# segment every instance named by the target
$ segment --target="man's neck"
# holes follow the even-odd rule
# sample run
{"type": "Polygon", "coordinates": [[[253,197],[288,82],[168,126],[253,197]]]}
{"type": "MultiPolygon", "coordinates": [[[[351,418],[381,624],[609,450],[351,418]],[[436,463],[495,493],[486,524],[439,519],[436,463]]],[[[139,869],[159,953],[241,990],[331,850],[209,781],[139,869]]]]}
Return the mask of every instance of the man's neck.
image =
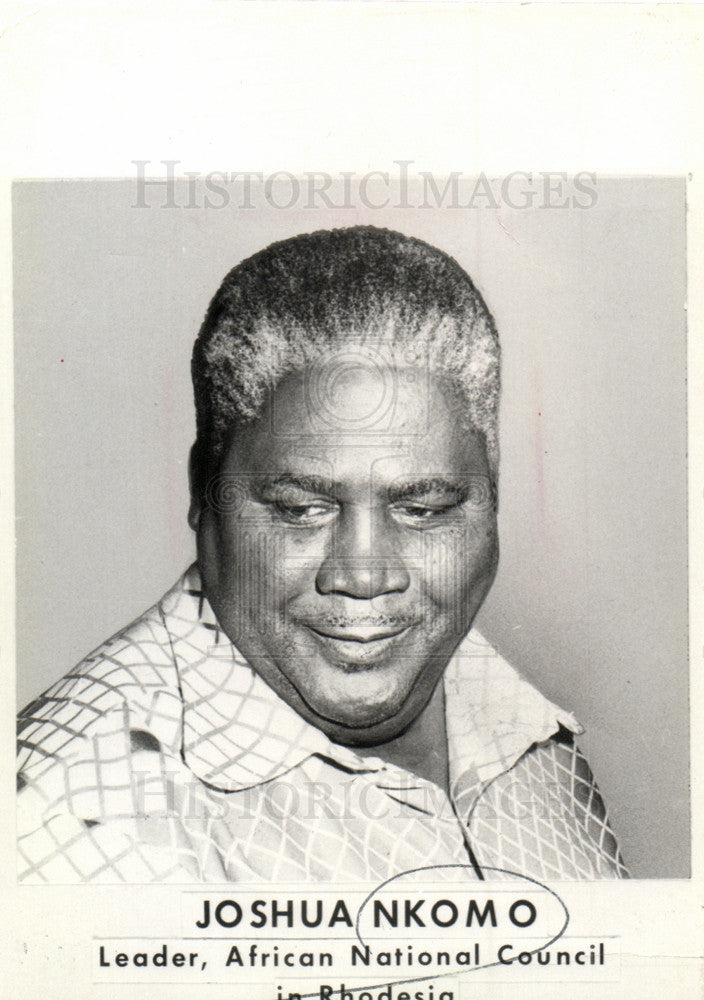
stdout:
{"type": "Polygon", "coordinates": [[[374,746],[354,749],[361,756],[373,756],[378,757],[393,765],[400,767],[436,784],[449,794],[449,772],[445,715],[444,686],[440,680],[427,706],[403,734],[388,742],[374,746]]]}

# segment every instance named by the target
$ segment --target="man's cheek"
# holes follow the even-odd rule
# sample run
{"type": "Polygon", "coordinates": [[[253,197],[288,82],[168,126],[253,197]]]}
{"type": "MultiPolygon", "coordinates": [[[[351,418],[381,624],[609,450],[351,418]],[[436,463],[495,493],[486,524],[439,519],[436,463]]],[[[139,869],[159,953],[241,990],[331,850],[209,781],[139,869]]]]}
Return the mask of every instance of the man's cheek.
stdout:
{"type": "Polygon", "coordinates": [[[252,565],[253,584],[250,589],[249,600],[251,615],[265,625],[269,621],[275,621],[278,629],[291,623],[290,603],[298,597],[307,593],[314,584],[315,574],[307,566],[282,558],[271,560],[264,560],[252,565]]]}
{"type": "Polygon", "coordinates": [[[498,533],[495,517],[467,527],[457,548],[458,557],[464,563],[469,579],[480,580],[488,574],[492,573],[498,561],[498,533]]]}
{"type": "Polygon", "coordinates": [[[321,532],[314,536],[296,530],[282,533],[268,572],[276,576],[279,582],[279,589],[293,595],[316,590],[316,579],[321,566],[329,556],[329,551],[332,547],[331,543],[326,541],[325,535],[321,532]]]}
{"type": "Polygon", "coordinates": [[[493,546],[478,551],[472,547],[459,548],[451,554],[445,552],[442,558],[436,553],[431,563],[426,563],[423,593],[423,613],[427,623],[435,622],[437,627],[462,638],[470,626],[472,619],[490,586],[495,570],[495,551],[493,546]]]}
{"type": "Polygon", "coordinates": [[[454,595],[460,593],[467,587],[479,560],[476,541],[465,530],[428,538],[423,553],[422,573],[426,590],[430,591],[440,603],[444,604],[452,600],[454,595]]]}

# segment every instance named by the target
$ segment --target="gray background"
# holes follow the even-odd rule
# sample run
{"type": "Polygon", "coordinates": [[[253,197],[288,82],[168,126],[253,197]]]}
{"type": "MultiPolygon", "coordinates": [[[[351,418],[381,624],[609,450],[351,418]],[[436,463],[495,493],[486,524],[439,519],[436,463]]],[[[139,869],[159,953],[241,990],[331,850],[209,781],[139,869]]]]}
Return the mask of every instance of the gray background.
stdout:
{"type": "Polygon", "coordinates": [[[136,181],[24,182],[14,188],[14,292],[16,324],[18,700],[26,703],[97,644],[149,606],[169,587],[194,555],[187,523],[187,454],[194,432],[189,374],[190,347],[208,302],[226,270],[272,240],[302,231],[367,222],[417,235],[451,253],[472,275],[496,317],[504,352],[500,529],[502,550],[498,579],[477,622],[487,638],[549,697],[576,713],[588,730],[580,740],[598,777],[626,858],[636,877],[681,877],[689,874],[686,474],[685,187],[679,179],[598,180],[596,205],[590,209],[313,209],[163,208],[163,193],[153,191],[148,208],[135,208],[136,181]]]}

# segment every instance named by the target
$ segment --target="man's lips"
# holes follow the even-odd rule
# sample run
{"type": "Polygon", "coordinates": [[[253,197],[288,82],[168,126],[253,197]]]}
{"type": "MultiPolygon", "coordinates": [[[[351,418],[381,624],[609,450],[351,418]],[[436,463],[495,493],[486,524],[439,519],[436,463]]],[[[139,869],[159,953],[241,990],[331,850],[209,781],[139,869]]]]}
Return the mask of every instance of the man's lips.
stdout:
{"type": "Polygon", "coordinates": [[[380,662],[385,662],[395,646],[406,634],[410,628],[410,624],[390,626],[368,625],[338,626],[316,624],[306,626],[319,644],[323,646],[326,659],[335,663],[346,671],[371,668],[380,662]]]}
{"type": "Polygon", "coordinates": [[[331,625],[318,625],[307,626],[314,632],[323,637],[348,642],[368,643],[390,638],[408,630],[409,624],[402,624],[386,626],[367,624],[357,624],[349,626],[331,625]]]}

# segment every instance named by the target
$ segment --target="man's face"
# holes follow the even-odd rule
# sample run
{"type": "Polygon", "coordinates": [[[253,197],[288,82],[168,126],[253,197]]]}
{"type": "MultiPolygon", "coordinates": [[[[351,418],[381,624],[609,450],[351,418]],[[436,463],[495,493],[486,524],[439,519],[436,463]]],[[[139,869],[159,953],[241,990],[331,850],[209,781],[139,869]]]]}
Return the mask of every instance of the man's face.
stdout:
{"type": "Polygon", "coordinates": [[[296,711],[335,740],[349,745],[376,745],[399,735],[422,712],[456,646],[467,632],[494,579],[498,555],[497,529],[484,442],[458,420],[458,397],[450,385],[419,370],[374,364],[345,352],[315,370],[288,375],[272,394],[261,418],[234,434],[217,477],[208,485],[208,501],[195,511],[199,559],[205,590],[224,631],[258,673],[296,711]]]}

